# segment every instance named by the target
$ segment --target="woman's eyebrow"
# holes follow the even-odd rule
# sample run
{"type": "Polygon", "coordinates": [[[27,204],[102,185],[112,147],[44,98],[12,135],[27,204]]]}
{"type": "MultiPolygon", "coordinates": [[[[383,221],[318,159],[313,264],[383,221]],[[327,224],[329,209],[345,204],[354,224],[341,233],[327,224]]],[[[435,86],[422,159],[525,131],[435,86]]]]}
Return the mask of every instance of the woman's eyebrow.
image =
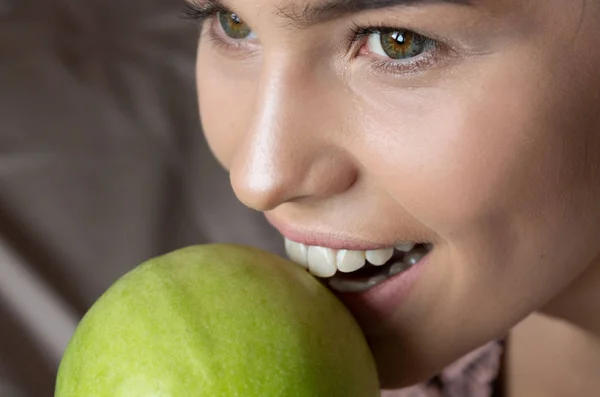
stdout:
{"type": "Polygon", "coordinates": [[[347,15],[369,10],[389,8],[400,6],[415,6],[436,3],[447,3],[465,6],[472,6],[472,0],[326,0],[319,2],[311,3],[300,6],[294,2],[279,7],[278,15],[286,20],[294,26],[299,28],[303,28],[337,19],[347,15]]]}

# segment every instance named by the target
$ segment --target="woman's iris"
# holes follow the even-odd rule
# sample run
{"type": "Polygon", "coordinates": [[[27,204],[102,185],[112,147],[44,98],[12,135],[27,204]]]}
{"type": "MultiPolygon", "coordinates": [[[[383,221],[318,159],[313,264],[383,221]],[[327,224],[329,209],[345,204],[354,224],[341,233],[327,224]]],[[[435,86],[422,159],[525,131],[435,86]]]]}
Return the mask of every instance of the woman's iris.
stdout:
{"type": "Polygon", "coordinates": [[[252,31],[250,27],[246,23],[241,20],[237,14],[230,12],[218,12],[217,17],[220,25],[226,35],[231,38],[236,40],[245,39],[251,35],[252,31]]]}
{"type": "Polygon", "coordinates": [[[408,31],[394,30],[396,31],[381,31],[379,34],[379,39],[382,50],[387,56],[393,59],[402,59],[411,58],[423,53],[426,48],[427,42],[426,38],[416,33],[408,31]]]}

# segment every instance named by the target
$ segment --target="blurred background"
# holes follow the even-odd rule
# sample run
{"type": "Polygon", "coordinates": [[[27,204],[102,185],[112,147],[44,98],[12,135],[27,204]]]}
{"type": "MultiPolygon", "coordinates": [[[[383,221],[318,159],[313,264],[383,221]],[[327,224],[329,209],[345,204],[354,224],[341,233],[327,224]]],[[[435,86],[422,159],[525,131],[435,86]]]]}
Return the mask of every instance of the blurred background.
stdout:
{"type": "Polygon", "coordinates": [[[0,397],[52,397],[58,363],[77,323],[90,306],[116,279],[146,259],[186,245],[219,241],[250,244],[282,253],[282,240],[259,215],[238,204],[231,190],[227,175],[211,156],[201,132],[194,87],[194,66],[198,32],[195,23],[181,18],[182,0],[0,0],[0,397]]]}

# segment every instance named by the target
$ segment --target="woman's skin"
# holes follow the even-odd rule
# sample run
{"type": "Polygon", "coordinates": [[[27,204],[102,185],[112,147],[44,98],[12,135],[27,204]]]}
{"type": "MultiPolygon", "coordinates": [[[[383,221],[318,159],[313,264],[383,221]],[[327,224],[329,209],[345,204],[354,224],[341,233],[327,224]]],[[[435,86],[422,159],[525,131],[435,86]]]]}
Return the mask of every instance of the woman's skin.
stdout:
{"type": "MultiPolygon", "coordinates": [[[[339,10],[327,0],[223,0],[225,8],[235,14],[234,30],[226,31],[214,13],[203,24],[197,67],[199,104],[205,133],[215,155],[230,172],[233,187],[241,202],[265,214],[283,233],[342,246],[383,247],[404,241],[429,242],[434,247],[408,295],[382,310],[368,299],[352,309],[372,346],[384,388],[397,388],[422,381],[468,352],[489,341],[505,337],[512,328],[507,364],[508,394],[513,397],[596,395],[600,389],[600,110],[600,0],[543,0],[399,1],[385,8],[339,10]],[[374,44],[381,34],[371,32],[351,43],[352,31],[356,27],[382,26],[415,32],[440,42],[404,59],[392,59],[374,44]]],[[[195,8],[212,9],[213,4],[198,0],[195,8]]],[[[226,10],[217,15],[232,18],[226,10]]]]}

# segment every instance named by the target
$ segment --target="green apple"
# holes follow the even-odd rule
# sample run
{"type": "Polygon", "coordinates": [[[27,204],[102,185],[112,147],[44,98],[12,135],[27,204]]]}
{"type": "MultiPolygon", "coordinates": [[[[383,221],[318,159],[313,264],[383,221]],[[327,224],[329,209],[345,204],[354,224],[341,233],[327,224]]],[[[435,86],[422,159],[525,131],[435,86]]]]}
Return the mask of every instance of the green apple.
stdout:
{"type": "Polygon", "coordinates": [[[55,397],[340,397],[379,397],[378,379],[373,358],[362,333],[353,318],[335,296],[302,268],[278,256],[258,249],[235,245],[216,244],[188,247],[148,261],[124,276],[108,289],[83,318],[65,352],[58,371],[55,397]]]}

